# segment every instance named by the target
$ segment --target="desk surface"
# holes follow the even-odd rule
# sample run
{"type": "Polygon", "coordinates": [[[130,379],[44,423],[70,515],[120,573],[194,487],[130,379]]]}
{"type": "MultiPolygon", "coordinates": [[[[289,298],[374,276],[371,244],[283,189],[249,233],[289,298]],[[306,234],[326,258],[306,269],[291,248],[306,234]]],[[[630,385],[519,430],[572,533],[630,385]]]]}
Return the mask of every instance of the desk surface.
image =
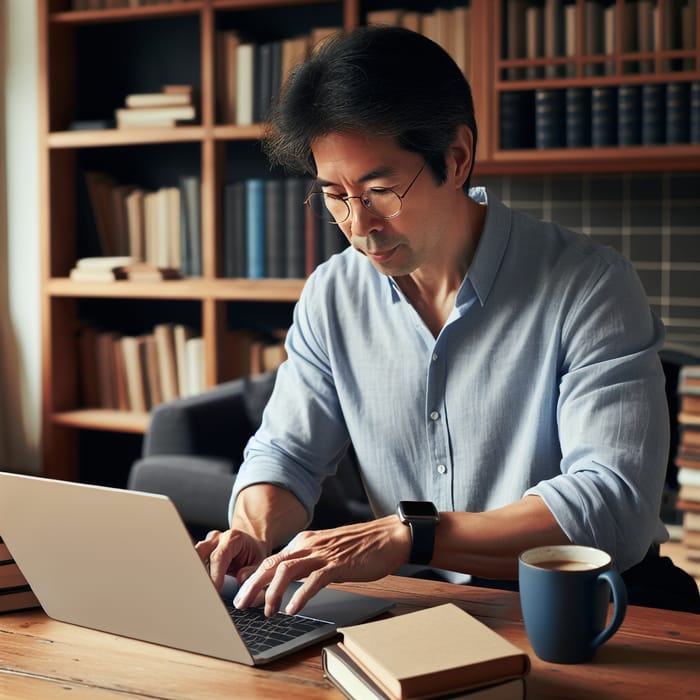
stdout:
{"type": "MultiPolygon", "coordinates": [[[[324,679],[321,666],[320,644],[261,668],[252,668],[68,625],[51,620],[40,610],[0,615],[0,697],[4,699],[41,700],[58,697],[73,700],[124,700],[128,698],[159,700],[202,700],[228,698],[283,698],[287,700],[340,699],[344,696],[324,679]]],[[[592,663],[570,666],[549,664],[538,660],[530,648],[522,625],[518,594],[389,576],[377,582],[345,585],[339,587],[397,600],[393,615],[451,600],[529,653],[533,667],[527,681],[529,699],[571,698],[585,700],[610,698],[663,699],[700,697],[700,616],[631,606],[622,627],[614,637],[600,649],[592,663]]]]}

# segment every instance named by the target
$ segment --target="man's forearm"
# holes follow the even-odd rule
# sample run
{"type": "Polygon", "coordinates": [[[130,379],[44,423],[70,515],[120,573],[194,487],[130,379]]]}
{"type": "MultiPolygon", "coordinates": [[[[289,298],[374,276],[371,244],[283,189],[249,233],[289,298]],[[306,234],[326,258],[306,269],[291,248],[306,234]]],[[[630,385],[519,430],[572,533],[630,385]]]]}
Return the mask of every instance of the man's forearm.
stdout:
{"type": "Polygon", "coordinates": [[[232,529],[245,532],[266,546],[268,555],[274,548],[284,544],[305,527],[308,521],[308,515],[304,507],[291,491],[273,484],[263,483],[248,486],[239,493],[236,499],[231,524],[232,529]]]}
{"type": "Polygon", "coordinates": [[[542,499],[536,496],[530,496],[502,508],[482,513],[442,513],[436,534],[435,553],[431,565],[435,567],[465,572],[486,578],[517,579],[517,559],[520,552],[528,548],[542,545],[567,544],[569,540],[542,499]]]}

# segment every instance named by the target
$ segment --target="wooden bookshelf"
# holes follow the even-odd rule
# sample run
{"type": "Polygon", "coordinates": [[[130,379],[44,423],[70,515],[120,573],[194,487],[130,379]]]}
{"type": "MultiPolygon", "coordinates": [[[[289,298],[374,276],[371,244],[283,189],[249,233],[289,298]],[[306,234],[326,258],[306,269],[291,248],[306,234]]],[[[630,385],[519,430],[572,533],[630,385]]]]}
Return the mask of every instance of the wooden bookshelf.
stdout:
{"type": "MultiPolygon", "coordinates": [[[[257,123],[242,126],[222,121],[217,108],[217,33],[239,29],[254,41],[274,40],[330,25],[348,30],[365,23],[368,12],[402,6],[426,14],[439,7],[455,8],[464,2],[361,0],[190,0],[138,7],[73,10],[71,0],[39,0],[38,16],[42,262],[42,357],[44,474],[54,477],[80,479],[83,462],[101,460],[94,434],[108,435],[109,449],[125,434],[140,435],[147,427],[149,415],[82,407],[76,338],[81,327],[96,320],[108,329],[137,333],[161,322],[189,322],[204,338],[206,385],[213,386],[228,378],[228,332],[253,317],[291,318],[291,308],[302,290],[303,279],[224,278],[222,191],[227,179],[261,172],[265,165],[257,146],[263,128],[257,123]],[[154,181],[179,169],[196,171],[201,180],[202,276],[164,282],[75,283],[68,276],[85,243],[85,200],[80,198],[80,174],[87,168],[111,170],[125,179],[141,175],[154,181]],[[107,118],[127,93],[156,90],[156,84],[193,83],[198,107],[197,121],[172,128],[69,130],[73,119],[107,118]]],[[[616,66],[612,75],[585,76],[585,66],[595,60],[579,51],[570,57],[510,58],[504,42],[509,1],[471,0],[471,81],[479,128],[476,174],[561,173],[695,170],[700,162],[700,145],[688,144],[595,148],[503,149],[499,143],[501,95],[516,90],[673,81],[700,80],[700,20],[696,20],[693,48],[681,51],[662,48],[650,53],[614,51],[603,60],[616,66]],[[503,78],[510,69],[543,68],[566,63],[574,67],[573,76],[513,81],[503,78]],[[628,61],[651,60],[655,70],[648,74],[625,72],[628,61]],[[693,67],[678,71],[667,71],[668,62],[680,60],[693,67]]],[[[564,5],[574,5],[581,21],[584,15],[584,0],[565,0],[564,5]]],[[[622,13],[631,0],[606,2],[622,13]]],[[[655,0],[662,17],[672,0],[655,0]]],[[[124,454],[121,467],[126,471],[135,454],[124,454]]],[[[581,45],[585,22],[580,22],[577,42],[581,45]]],[[[544,4],[523,0],[525,7],[544,4]]],[[[618,47],[623,28],[618,22],[618,47]]]]}

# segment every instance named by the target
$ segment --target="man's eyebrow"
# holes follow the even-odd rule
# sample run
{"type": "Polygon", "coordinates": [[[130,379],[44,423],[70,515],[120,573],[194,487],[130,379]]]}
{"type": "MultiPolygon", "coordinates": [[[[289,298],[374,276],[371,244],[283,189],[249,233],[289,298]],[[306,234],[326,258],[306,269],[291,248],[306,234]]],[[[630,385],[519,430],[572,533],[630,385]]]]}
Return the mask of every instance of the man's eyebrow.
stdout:
{"type": "MultiPolygon", "coordinates": [[[[368,182],[374,179],[389,177],[395,175],[397,172],[396,168],[389,166],[378,168],[370,171],[361,176],[357,181],[360,184],[368,182]]],[[[338,183],[322,179],[317,177],[315,184],[320,187],[334,186],[338,186],[338,183]]]]}

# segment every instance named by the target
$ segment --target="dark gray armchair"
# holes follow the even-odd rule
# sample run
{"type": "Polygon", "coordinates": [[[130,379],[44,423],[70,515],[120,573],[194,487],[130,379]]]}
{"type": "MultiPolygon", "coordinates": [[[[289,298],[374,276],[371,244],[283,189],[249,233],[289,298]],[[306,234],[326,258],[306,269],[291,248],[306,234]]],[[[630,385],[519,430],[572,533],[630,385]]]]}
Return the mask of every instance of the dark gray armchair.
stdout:
{"type": "MultiPolygon", "coordinates": [[[[245,445],[261,421],[262,413],[273,388],[275,372],[227,382],[201,394],[163,404],[154,409],[144,441],[142,458],[132,465],[127,488],[166,495],[173,501],[193,537],[201,539],[210,529],[226,529],[228,525],[228,504],[237,469],[241,462],[245,445]]],[[[357,469],[353,453],[350,449],[339,465],[336,476],[326,479],[310,527],[318,529],[371,519],[371,513],[357,469]]]]}

